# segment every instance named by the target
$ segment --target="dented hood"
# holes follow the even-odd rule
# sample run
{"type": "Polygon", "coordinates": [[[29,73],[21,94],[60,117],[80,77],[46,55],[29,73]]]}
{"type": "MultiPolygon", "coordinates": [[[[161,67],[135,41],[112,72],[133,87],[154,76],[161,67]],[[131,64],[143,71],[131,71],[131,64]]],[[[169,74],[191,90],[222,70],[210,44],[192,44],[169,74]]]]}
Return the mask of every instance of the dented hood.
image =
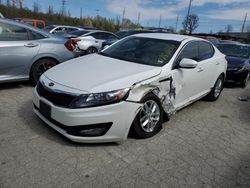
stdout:
{"type": "Polygon", "coordinates": [[[78,58],[77,58],[61,64],[47,71],[44,75],[45,76],[54,82],[61,85],[79,90],[86,92],[96,93],[98,92],[111,91],[131,87],[133,84],[158,75],[161,71],[161,67],[149,66],[121,60],[103,56],[98,54],[93,54],[78,58]]]}

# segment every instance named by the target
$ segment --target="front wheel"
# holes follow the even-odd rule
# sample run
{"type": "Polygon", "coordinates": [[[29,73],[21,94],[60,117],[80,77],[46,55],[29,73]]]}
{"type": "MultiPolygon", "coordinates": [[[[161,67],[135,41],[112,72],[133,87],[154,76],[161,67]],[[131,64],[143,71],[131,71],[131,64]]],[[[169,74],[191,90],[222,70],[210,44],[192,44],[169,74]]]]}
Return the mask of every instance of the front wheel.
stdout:
{"type": "Polygon", "coordinates": [[[249,72],[246,77],[240,84],[241,87],[245,88],[247,86],[249,78],[249,72]]]}
{"type": "Polygon", "coordinates": [[[220,75],[216,81],[214,86],[210,92],[205,98],[206,99],[209,101],[216,101],[219,97],[221,93],[221,92],[223,89],[224,82],[224,78],[223,75],[220,75]]]}
{"type": "Polygon", "coordinates": [[[163,112],[160,101],[154,94],[150,94],[148,95],[142,99],[143,106],[142,107],[138,113],[132,125],[135,133],[138,138],[147,138],[151,137],[157,133],[161,128],[162,126],[163,112]]]}

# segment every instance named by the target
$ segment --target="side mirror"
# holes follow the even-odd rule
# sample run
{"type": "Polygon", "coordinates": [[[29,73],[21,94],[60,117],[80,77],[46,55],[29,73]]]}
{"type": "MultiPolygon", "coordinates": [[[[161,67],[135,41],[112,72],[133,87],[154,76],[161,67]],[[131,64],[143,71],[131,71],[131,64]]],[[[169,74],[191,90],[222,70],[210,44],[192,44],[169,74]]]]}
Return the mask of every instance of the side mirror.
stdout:
{"type": "Polygon", "coordinates": [[[184,58],[180,61],[179,66],[181,68],[192,69],[197,67],[198,63],[197,61],[191,59],[185,58],[184,58]]]}

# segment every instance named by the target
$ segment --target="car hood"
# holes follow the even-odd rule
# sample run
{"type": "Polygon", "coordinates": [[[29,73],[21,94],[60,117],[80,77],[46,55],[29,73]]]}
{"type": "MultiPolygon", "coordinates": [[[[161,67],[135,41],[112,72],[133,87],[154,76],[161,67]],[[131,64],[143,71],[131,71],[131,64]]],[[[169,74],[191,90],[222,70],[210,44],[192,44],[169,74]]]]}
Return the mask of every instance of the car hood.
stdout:
{"type": "Polygon", "coordinates": [[[240,67],[244,66],[245,62],[246,64],[247,59],[245,58],[238,57],[226,56],[226,59],[228,63],[228,67],[232,68],[236,67],[240,67]]]}
{"type": "Polygon", "coordinates": [[[121,60],[108,57],[97,54],[93,54],[71,60],[65,63],[63,63],[45,72],[44,76],[56,83],[67,87],[76,89],[84,92],[91,93],[95,93],[107,91],[111,91],[131,87],[135,83],[139,82],[157,75],[161,73],[161,67],[149,66],[121,60]]]}

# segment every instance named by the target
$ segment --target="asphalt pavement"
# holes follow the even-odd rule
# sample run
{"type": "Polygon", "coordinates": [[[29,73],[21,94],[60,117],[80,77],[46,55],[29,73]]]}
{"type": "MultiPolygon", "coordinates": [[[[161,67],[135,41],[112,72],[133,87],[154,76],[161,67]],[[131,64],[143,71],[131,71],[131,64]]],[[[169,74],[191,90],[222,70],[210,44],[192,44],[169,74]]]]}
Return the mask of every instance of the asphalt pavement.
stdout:
{"type": "Polygon", "coordinates": [[[79,188],[88,187],[144,187],[190,187],[194,188],[209,187],[250,187],[250,101],[240,101],[239,97],[250,97],[250,83],[246,89],[235,86],[230,86],[224,89],[218,101],[214,102],[199,101],[178,112],[165,123],[163,128],[159,134],[149,139],[141,140],[130,138],[119,144],[114,143],[106,144],[77,144],[69,141],[57,133],[40,120],[32,111],[32,95],[33,87],[26,82],[0,85],[0,188],[59,187],[74,187],[79,188]]]}

